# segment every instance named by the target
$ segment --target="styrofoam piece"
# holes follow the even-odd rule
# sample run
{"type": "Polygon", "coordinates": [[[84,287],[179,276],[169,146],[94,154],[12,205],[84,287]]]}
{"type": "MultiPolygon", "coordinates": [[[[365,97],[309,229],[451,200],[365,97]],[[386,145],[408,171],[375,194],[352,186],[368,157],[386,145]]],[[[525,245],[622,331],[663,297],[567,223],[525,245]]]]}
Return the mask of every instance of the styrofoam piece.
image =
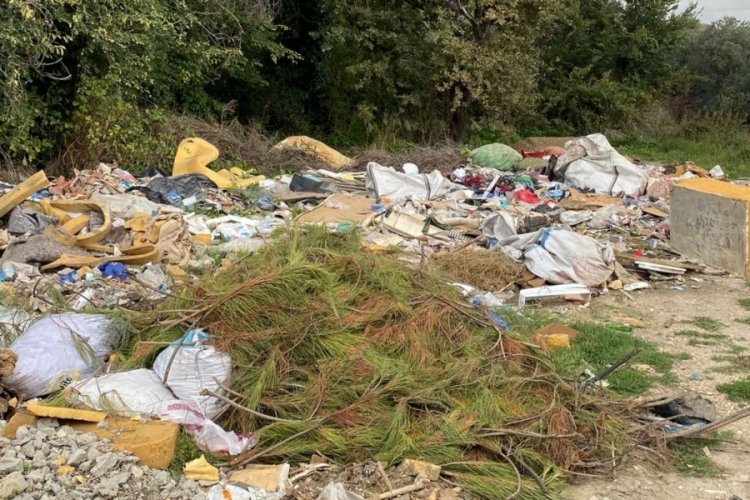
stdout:
{"type": "Polygon", "coordinates": [[[587,286],[579,284],[565,284],[561,285],[555,285],[526,289],[519,292],[519,307],[524,307],[527,300],[532,299],[571,295],[586,295],[590,301],[591,293],[587,286]]]}

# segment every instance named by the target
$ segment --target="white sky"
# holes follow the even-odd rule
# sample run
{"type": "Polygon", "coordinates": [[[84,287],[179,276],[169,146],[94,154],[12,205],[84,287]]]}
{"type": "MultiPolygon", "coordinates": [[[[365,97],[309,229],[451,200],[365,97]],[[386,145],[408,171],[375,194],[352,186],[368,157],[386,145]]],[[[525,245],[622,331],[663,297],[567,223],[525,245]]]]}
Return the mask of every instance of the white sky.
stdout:
{"type": "MultiPolygon", "coordinates": [[[[750,0],[698,0],[699,16],[702,22],[710,23],[726,16],[734,17],[746,20],[750,20],[750,0]]],[[[685,7],[695,0],[680,0],[680,6],[685,7]]]]}

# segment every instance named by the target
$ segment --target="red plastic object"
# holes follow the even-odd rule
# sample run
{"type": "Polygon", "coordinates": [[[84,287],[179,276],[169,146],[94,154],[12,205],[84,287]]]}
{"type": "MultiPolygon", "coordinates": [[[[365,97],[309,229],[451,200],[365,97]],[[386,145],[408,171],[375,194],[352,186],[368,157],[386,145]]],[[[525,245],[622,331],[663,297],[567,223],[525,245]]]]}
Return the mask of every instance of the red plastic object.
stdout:
{"type": "Polygon", "coordinates": [[[513,197],[518,201],[524,202],[524,203],[536,205],[541,203],[541,200],[531,191],[527,189],[523,189],[515,192],[513,197]]]}
{"type": "Polygon", "coordinates": [[[545,155],[544,151],[529,151],[521,150],[521,154],[523,158],[543,158],[545,155]]]}
{"type": "Polygon", "coordinates": [[[634,256],[639,257],[643,257],[644,255],[642,251],[640,250],[635,250],[633,253],[634,256]]]}

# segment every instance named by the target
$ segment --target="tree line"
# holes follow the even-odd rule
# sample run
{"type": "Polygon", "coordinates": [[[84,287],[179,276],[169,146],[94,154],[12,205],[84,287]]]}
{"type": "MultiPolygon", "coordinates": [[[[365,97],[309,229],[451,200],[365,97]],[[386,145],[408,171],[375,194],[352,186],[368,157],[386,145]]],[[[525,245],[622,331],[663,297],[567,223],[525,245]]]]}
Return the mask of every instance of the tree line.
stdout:
{"type": "Polygon", "coordinates": [[[699,25],[694,7],[679,11],[677,0],[18,0],[0,2],[0,154],[6,165],[39,166],[77,150],[141,165],[165,156],[174,145],[163,134],[185,117],[219,121],[228,117],[283,133],[307,133],[341,146],[366,144],[379,137],[419,142],[480,139],[514,131],[567,134],[630,126],[646,106],[662,106],[677,120],[702,111],[729,113],[746,118],[750,110],[750,24],[729,18],[709,26],[699,25]]]}

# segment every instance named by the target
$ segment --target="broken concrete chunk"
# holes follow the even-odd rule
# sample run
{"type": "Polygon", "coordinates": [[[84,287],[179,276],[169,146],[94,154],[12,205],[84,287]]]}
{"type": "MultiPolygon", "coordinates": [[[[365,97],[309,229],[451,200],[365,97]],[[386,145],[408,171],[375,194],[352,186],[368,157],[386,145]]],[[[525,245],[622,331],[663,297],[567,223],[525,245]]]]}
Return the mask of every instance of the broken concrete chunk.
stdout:
{"type": "Polygon", "coordinates": [[[409,459],[405,459],[399,467],[400,470],[408,474],[415,476],[420,476],[430,480],[431,481],[438,481],[441,471],[441,467],[427,462],[409,459]]]}

